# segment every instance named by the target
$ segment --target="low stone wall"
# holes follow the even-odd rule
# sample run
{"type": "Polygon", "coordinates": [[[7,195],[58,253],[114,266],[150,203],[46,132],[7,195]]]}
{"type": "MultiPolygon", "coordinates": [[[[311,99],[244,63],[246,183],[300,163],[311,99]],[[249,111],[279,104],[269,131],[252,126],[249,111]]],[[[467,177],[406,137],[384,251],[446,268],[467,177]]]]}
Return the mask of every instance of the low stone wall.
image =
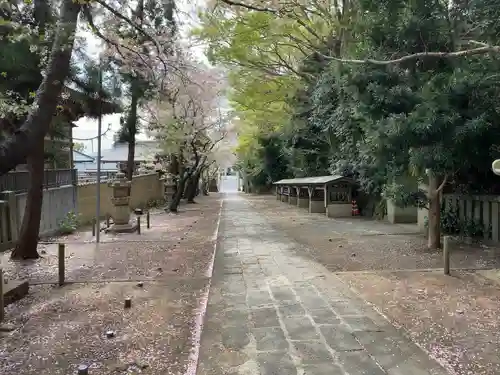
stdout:
{"type": "MultiPolygon", "coordinates": [[[[156,173],[139,176],[135,176],[132,181],[131,191],[130,208],[144,207],[149,200],[158,200],[163,198],[163,185],[156,173]]],[[[77,204],[79,216],[82,223],[90,223],[95,216],[97,203],[96,196],[96,183],[91,183],[78,186],[77,193],[77,204]]],[[[100,184],[100,194],[101,198],[100,205],[100,210],[103,217],[112,213],[112,205],[111,201],[112,191],[107,182],[100,184]]]]}
{"type": "Polygon", "coordinates": [[[418,223],[418,211],[417,207],[413,206],[407,207],[399,207],[395,204],[393,200],[389,199],[387,201],[387,218],[389,222],[393,224],[400,223],[418,223]]]}
{"type": "Polygon", "coordinates": [[[331,204],[327,206],[326,211],[326,215],[329,217],[336,218],[340,218],[351,217],[352,215],[352,205],[349,203],[340,203],[336,204],[331,204]]]}
{"type": "Polygon", "coordinates": [[[312,200],[309,203],[309,212],[312,213],[325,213],[326,211],[325,205],[323,200],[318,201],[312,200]]]}
{"type": "Polygon", "coordinates": [[[298,204],[297,202],[298,207],[303,208],[309,209],[309,198],[300,198],[299,196],[298,200],[298,204]]]}
{"type": "Polygon", "coordinates": [[[290,196],[289,199],[289,204],[292,205],[297,205],[297,196],[290,196]]]}

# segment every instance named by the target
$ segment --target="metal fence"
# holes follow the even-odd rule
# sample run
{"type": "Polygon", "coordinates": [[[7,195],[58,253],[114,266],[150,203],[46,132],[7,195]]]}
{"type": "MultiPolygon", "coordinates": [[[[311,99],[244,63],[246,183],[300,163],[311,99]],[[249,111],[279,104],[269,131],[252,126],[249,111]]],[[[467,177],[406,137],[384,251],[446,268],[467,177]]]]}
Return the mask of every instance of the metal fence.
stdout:
{"type": "MultiPolygon", "coordinates": [[[[27,171],[12,171],[0,177],[0,191],[13,191],[17,193],[26,192],[30,185],[30,173],[27,171]]],[[[73,185],[77,183],[77,169],[55,169],[53,170],[44,170],[44,180],[43,187],[48,189],[49,188],[64,186],[69,185],[73,185]]]]}

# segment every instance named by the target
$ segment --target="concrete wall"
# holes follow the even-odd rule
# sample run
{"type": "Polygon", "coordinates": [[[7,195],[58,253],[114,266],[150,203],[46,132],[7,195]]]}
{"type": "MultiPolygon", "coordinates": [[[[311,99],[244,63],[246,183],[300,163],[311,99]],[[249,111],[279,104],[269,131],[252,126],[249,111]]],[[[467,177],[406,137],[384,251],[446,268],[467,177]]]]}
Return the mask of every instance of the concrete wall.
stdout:
{"type": "MultiPolygon", "coordinates": [[[[59,222],[70,212],[78,213],[81,224],[90,223],[95,216],[96,206],[96,182],[76,186],[70,185],[48,189],[44,189],[43,194],[42,215],[40,225],[40,236],[53,235],[59,228],[59,222]]],[[[163,185],[157,174],[134,176],[132,183],[130,207],[132,209],[143,207],[151,200],[159,200],[163,198],[163,185]]],[[[0,199],[7,199],[7,194],[12,194],[12,202],[8,201],[9,209],[9,217],[5,217],[5,210],[0,210],[0,230],[6,227],[6,222],[11,221],[8,227],[12,232],[7,236],[17,238],[24,214],[27,197],[27,193],[16,194],[12,193],[1,193],[0,199]]],[[[112,212],[111,198],[112,190],[107,183],[100,183],[100,190],[101,198],[100,207],[102,217],[112,212]]],[[[5,242],[1,233],[0,236],[0,245],[5,242]]],[[[1,209],[7,201],[3,201],[1,209]]]]}
{"type": "MultiPolygon", "coordinates": [[[[149,200],[158,200],[163,198],[163,187],[162,183],[159,179],[157,174],[147,174],[149,175],[135,176],[132,181],[131,196],[129,207],[132,209],[146,205],[149,200]]],[[[96,183],[90,183],[78,186],[77,199],[78,212],[82,223],[90,223],[95,216],[96,208],[96,183]]],[[[112,213],[112,205],[111,201],[112,191],[107,182],[100,184],[100,196],[101,194],[100,210],[102,216],[108,215],[112,213]]]]}
{"type": "Polygon", "coordinates": [[[417,207],[397,207],[393,200],[389,199],[387,201],[387,218],[389,222],[393,224],[400,223],[418,223],[418,211],[417,207]]]}
{"type": "Polygon", "coordinates": [[[319,201],[310,200],[309,203],[309,212],[312,213],[325,213],[326,211],[325,205],[323,200],[319,201]]]}
{"type": "Polygon", "coordinates": [[[297,203],[298,207],[302,208],[306,208],[309,209],[309,198],[300,198],[299,196],[297,203]]]}
{"type": "MultiPolygon", "coordinates": [[[[65,217],[68,212],[77,212],[77,187],[70,185],[56,188],[44,189],[43,194],[42,212],[40,226],[40,234],[41,236],[54,234],[58,230],[60,221],[65,217]]],[[[16,203],[17,219],[16,221],[18,226],[17,230],[19,231],[24,214],[27,197],[27,193],[16,194],[16,203]]]]}
{"type": "Polygon", "coordinates": [[[352,205],[349,203],[345,204],[339,203],[341,204],[331,204],[327,206],[326,210],[326,214],[328,217],[339,218],[351,217],[352,215],[352,205]]]}

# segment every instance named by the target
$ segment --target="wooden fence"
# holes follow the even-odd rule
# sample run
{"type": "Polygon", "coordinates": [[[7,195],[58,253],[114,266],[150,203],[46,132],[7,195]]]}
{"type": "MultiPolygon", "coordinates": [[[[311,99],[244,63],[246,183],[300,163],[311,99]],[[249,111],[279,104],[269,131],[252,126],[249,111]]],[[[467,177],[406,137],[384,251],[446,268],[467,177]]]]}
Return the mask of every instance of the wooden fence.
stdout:
{"type": "Polygon", "coordinates": [[[456,211],[461,221],[473,220],[473,221],[484,229],[484,234],[483,236],[485,240],[490,240],[494,242],[500,242],[500,197],[496,196],[469,196],[450,194],[443,195],[443,202],[446,210],[450,209],[456,211]]]}

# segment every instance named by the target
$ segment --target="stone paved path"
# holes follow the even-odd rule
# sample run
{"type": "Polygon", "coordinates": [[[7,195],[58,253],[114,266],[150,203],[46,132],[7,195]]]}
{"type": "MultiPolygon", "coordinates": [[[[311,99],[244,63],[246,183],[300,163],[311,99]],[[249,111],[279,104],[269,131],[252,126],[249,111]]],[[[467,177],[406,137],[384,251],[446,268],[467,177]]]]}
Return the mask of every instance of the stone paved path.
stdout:
{"type": "Polygon", "coordinates": [[[373,309],[371,305],[362,300],[334,275],[322,266],[307,258],[298,256],[302,247],[281,232],[270,227],[265,218],[253,209],[243,195],[228,195],[225,199],[219,232],[219,241],[200,352],[198,375],[381,375],[445,375],[446,371],[373,309]]]}

